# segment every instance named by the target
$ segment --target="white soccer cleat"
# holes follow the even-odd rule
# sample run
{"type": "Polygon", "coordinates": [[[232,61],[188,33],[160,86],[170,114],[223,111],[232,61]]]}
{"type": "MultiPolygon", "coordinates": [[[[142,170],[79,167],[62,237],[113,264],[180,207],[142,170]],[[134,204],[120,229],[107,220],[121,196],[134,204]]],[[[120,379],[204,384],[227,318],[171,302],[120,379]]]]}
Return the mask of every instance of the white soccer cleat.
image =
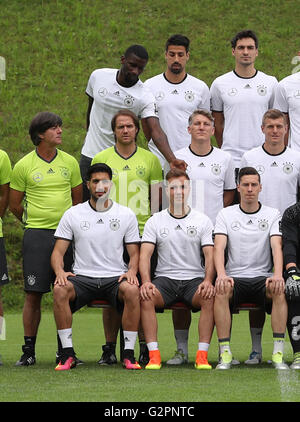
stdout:
{"type": "Polygon", "coordinates": [[[290,369],[297,370],[299,370],[300,368],[300,354],[299,352],[294,354],[294,358],[292,364],[290,365],[290,369]]]}
{"type": "Polygon", "coordinates": [[[245,362],[246,365],[253,365],[260,364],[262,361],[262,357],[261,353],[255,352],[257,351],[252,351],[249,356],[249,357],[245,362]]]}
{"type": "Polygon", "coordinates": [[[226,370],[231,368],[232,362],[232,354],[227,350],[225,350],[220,356],[220,360],[217,366],[216,367],[217,370],[226,370]]]}
{"type": "Polygon", "coordinates": [[[272,363],[275,369],[284,370],[290,369],[289,368],[289,367],[283,360],[283,354],[282,352],[278,352],[272,355],[272,363]]]}
{"type": "Polygon", "coordinates": [[[184,354],[182,350],[180,349],[176,351],[175,350],[175,355],[170,359],[166,362],[169,365],[181,365],[187,363],[188,363],[188,356],[184,354]]]}

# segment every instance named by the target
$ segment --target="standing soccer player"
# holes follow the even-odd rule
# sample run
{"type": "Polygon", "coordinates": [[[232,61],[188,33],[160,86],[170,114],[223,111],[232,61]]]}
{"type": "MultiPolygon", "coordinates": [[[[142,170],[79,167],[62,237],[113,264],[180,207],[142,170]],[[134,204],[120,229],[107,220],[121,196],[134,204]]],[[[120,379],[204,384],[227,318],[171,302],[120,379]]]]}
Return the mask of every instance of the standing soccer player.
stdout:
{"type": "Polygon", "coordinates": [[[185,303],[194,309],[201,309],[198,327],[199,340],[195,363],[196,369],[212,369],[208,361],[208,351],[214,327],[213,310],[214,288],[213,283],[215,276],[213,261],[213,224],[207,216],[189,207],[187,203],[190,188],[188,175],[177,169],[172,169],[166,175],[169,204],[168,208],[153,215],[146,223],[142,240],[139,269],[142,283],[140,290],[141,300],[141,319],[149,353],[150,360],[145,369],[161,369],[161,359],[157,336],[157,320],[154,308],[164,308],[179,300],[185,303]],[[157,249],[157,263],[154,279],[151,279],[150,264],[155,245],[157,249]]]}
{"type": "Polygon", "coordinates": [[[221,360],[216,369],[230,369],[232,362],[232,354],[230,349],[231,313],[240,303],[249,302],[254,302],[258,304],[271,314],[271,322],[274,344],[272,359],[273,365],[278,369],[289,369],[283,361],[283,354],[287,315],[287,304],[285,298],[285,284],[282,276],[283,270],[283,260],[280,224],[281,216],[277,209],[265,206],[258,201],[258,195],[262,188],[258,171],[251,167],[240,168],[237,188],[240,194],[240,203],[223,209],[218,213],[214,233],[214,259],[217,276],[215,287],[214,315],[220,351],[221,360]],[[227,253],[227,260],[225,263],[225,249],[227,253]],[[274,263],[274,272],[271,271],[274,263]]]}
{"type": "MultiPolygon", "coordinates": [[[[119,111],[113,118],[111,123],[113,132],[115,136],[115,145],[100,152],[93,159],[91,164],[104,163],[110,166],[113,170],[113,176],[114,188],[112,197],[115,201],[132,209],[138,219],[140,236],[143,234],[144,226],[146,222],[153,212],[158,211],[160,206],[160,192],[162,177],[162,169],[158,158],[150,152],[136,145],[136,139],[139,132],[139,120],[137,116],[129,110],[124,109],[119,111]]],[[[103,309],[103,323],[105,328],[106,344],[102,347],[103,353],[98,363],[101,364],[112,364],[117,362],[115,351],[117,336],[121,320],[119,313],[112,308],[103,309]]],[[[140,352],[139,361],[142,365],[148,362],[148,351],[140,336],[140,352]]]]}
{"type": "MultiPolygon", "coordinates": [[[[173,152],[189,145],[190,139],[187,129],[187,123],[189,117],[195,109],[204,109],[209,110],[210,106],[210,96],[209,89],[205,82],[187,73],[186,66],[190,57],[190,41],[186,36],[179,34],[175,34],[168,38],[165,48],[165,58],[167,66],[165,72],[155,76],[145,81],[145,86],[150,89],[155,98],[158,115],[161,126],[168,138],[170,147],[173,152]]],[[[151,138],[151,133],[148,127],[148,120],[142,121],[144,132],[149,142],[149,148],[153,153],[159,157],[162,167],[165,167],[166,161],[151,138]]]]}
{"type": "MultiPolygon", "coordinates": [[[[9,282],[5,249],[2,227],[2,219],[6,211],[8,205],[9,191],[9,185],[11,173],[11,165],[10,160],[6,152],[0,149],[0,336],[4,327],[4,321],[3,317],[4,315],[2,302],[1,295],[1,287],[9,282]]],[[[0,365],[2,365],[1,356],[0,354],[0,365]]]]}
{"type": "MultiPolygon", "coordinates": [[[[121,65],[120,69],[111,69],[107,68],[94,70],[90,76],[86,90],[88,97],[87,122],[87,133],[81,153],[80,166],[83,181],[94,156],[99,152],[114,145],[114,136],[111,126],[111,121],[114,115],[121,109],[129,109],[139,117],[142,121],[146,121],[152,138],[160,152],[171,166],[185,167],[184,163],[177,160],[170,148],[167,137],[161,128],[155,107],[155,102],[154,97],[139,78],[146,66],[148,61],[148,54],[145,48],[139,45],[133,45],[129,47],[121,58],[121,65]]],[[[84,199],[89,199],[89,193],[84,184],[84,199]]]]}
{"type": "Polygon", "coordinates": [[[260,71],[255,68],[255,61],[258,54],[258,40],[256,34],[250,30],[238,32],[231,41],[232,53],[235,59],[235,69],[214,79],[210,89],[211,99],[211,108],[215,121],[215,136],[219,147],[231,154],[234,159],[236,169],[240,168],[240,160],[243,154],[254,147],[262,145],[264,140],[261,130],[261,122],[263,114],[273,106],[275,91],[278,83],[275,77],[266,74],[260,71]]]}
{"type": "Polygon", "coordinates": [[[289,145],[292,149],[300,151],[300,72],[296,73],[288,76],[281,80],[279,83],[275,93],[275,98],[274,107],[284,112],[287,116],[289,126],[289,130],[288,135],[286,140],[289,145]]]}
{"type": "MultiPolygon", "coordinates": [[[[29,133],[32,141],[36,148],[17,162],[13,169],[11,178],[10,187],[9,207],[11,211],[24,225],[23,250],[23,267],[25,298],[23,313],[24,337],[25,343],[22,347],[23,354],[16,365],[21,366],[33,365],[36,361],[35,352],[35,346],[41,315],[41,301],[43,294],[49,292],[56,276],[51,268],[50,259],[54,244],[54,232],[63,213],[73,205],[80,203],[82,199],[82,182],[79,166],[75,158],[57,148],[62,144],[62,120],[58,115],[48,112],[40,112],[33,119],[29,128],[29,133]]],[[[66,257],[66,266],[70,271],[73,260],[71,248],[66,257]]]]}

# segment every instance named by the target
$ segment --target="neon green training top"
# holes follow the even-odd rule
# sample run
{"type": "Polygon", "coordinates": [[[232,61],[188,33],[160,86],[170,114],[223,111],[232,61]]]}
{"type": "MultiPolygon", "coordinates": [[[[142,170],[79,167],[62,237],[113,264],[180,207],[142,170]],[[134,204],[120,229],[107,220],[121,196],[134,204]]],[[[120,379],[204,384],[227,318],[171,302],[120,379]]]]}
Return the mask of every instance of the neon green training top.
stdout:
{"type": "MultiPolygon", "coordinates": [[[[11,172],[12,171],[11,164],[10,160],[6,152],[2,150],[0,150],[0,185],[4,185],[9,183],[10,182],[11,172]]],[[[0,237],[3,237],[2,224],[2,220],[0,217],[0,237]]]]}
{"type": "Polygon", "coordinates": [[[116,150],[115,145],[102,151],[95,155],[92,161],[91,165],[98,163],[105,163],[112,169],[114,186],[111,191],[110,195],[113,200],[132,209],[136,215],[139,225],[140,236],[142,235],[145,223],[151,215],[150,208],[149,191],[152,185],[162,181],[162,168],[159,159],[151,152],[142,148],[137,147],[134,153],[129,158],[123,158],[116,150]]]}
{"type": "Polygon", "coordinates": [[[49,162],[40,157],[36,150],[29,153],[16,163],[12,171],[10,187],[14,189],[25,193],[24,200],[24,205],[23,222],[26,228],[55,229],[65,211],[72,206],[71,189],[81,184],[82,181],[78,162],[74,157],[62,151],[57,149],[57,155],[49,162]]]}

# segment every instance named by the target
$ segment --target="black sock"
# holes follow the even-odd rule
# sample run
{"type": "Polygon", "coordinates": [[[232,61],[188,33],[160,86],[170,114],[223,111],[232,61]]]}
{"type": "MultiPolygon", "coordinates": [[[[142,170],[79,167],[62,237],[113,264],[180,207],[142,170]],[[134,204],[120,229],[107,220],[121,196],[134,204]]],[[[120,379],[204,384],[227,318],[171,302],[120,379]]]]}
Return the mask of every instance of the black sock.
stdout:
{"type": "Polygon", "coordinates": [[[36,336],[24,336],[25,346],[27,346],[33,349],[34,350],[35,350],[36,336]]]}

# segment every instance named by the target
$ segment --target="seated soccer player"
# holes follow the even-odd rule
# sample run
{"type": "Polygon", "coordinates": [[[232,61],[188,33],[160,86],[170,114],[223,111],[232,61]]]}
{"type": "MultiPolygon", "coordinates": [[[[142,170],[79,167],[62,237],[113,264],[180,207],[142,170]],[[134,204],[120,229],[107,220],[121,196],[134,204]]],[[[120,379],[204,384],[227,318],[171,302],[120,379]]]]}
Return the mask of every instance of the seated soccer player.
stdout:
{"type": "Polygon", "coordinates": [[[62,357],[55,370],[69,370],[76,365],[72,340],[72,314],[92,300],[100,297],[107,300],[122,313],[122,322],[125,343],[123,359],[123,364],[126,369],[142,369],[134,357],[134,350],[140,318],[139,282],[136,276],[138,268],[139,254],[139,236],[138,225],[135,214],[128,208],[110,200],[109,195],[112,184],[112,171],[110,167],[101,163],[91,166],[88,172],[88,178],[87,185],[90,192],[90,200],[69,209],[62,217],[55,233],[56,242],[51,259],[52,266],[56,275],[53,293],[54,297],[54,314],[58,332],[62,345],[62,357]],[[63,266],[63,257],[71,241],[75,247],[73,272],[65,272],[63,266]],[[124,250],[123,241],[125,243],[129,257],[128,267],[124,264],[123,255],[124,250]]]}
{"type": "Polygon", "coordinates": [[[167,195],[169,199],[169,204],[168,208],[153,215],[146,223],[142,239],[139,268],[142,284],[140,289],[141,301],[141,320],[149,352],[149,361],[145,369],[161,369],[161,358],[158,346],[156,308],[163,308],[177,301],[182,301],[194,309],[201,310],[198,328],[199,334],[198,348],[195,365],[196,369],[212,369],[207,359],[208,351],[214,326],[213,310],[214,282],[215,272],[213,262],[213,224],[207,216],[189,207],[187,201],[190,190],[189,176],[184,172],[177,169],[172,169],[166,174],[167,188],[167,195]],[[157,251],[157,263],[154,280],[150,276],[150,261],[156,245],[157,251]]]}
{"type": "Polygon", "coordinates": [[[240,194],[240,203],[223,209],[218,213],[214,233],[214,259],[217,276],[215,287],[214,315],[221,356],[217,369],[230,369],[232,362],[232,354],[230,348],[231,311],[240,303],[247,302],[254,302],[271,314],[271,322],[274,344],[272,362],[276,369],[289,369],[283,360],[284,341],[287,317],[287,305],[285,297],[285,284],[282,276],[283,264],[280,223],[281,217],[277,209],[262,205],[258,200],[258,195],[262,188],[258,171],[251,167],[243,167],[239,172],[237,189],[240,194]],[[225,251],[227,247],[228,261],[225,264],[225,251]],[[274,263],[274,272],[271,271],[274,263]]]}

